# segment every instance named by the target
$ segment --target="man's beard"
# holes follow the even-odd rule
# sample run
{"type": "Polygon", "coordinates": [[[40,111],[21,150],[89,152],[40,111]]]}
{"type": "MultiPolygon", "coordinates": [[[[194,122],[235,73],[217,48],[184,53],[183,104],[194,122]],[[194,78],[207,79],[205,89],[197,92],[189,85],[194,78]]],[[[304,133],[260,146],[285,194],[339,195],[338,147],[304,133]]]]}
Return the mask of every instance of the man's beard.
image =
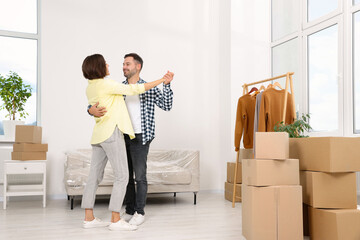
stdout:
{"type": "Polygon", "coordinates": [[[132,77],[132,76],[136,74],[136,72],[127,71],[126,74],[124,71],[124,76],[128,79],[132,77]]]}

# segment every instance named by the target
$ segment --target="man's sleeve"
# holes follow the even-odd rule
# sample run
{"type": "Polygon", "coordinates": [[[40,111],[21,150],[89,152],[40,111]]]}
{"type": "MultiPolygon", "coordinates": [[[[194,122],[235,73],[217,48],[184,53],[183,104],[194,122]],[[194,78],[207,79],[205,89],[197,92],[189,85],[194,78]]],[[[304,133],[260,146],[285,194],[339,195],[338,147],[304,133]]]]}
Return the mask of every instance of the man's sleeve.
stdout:
{"type": "Polygon", "coordinates": [[[94,116],[89,112],[89,110],[92,106],[93,105],[88,105],[87,110],[87,111],[90,116],[94,116]]]}
{"type": "Polygon", "coordinates": [[[154,88],[155,92],[155,102],[157,106],[165,111],[170,111],[172,107],[173,99],[173,92],[171,89],[170,84],[165,85],[164,83],[163,88],[163,92],[158,88],[156,87],[154,88]]]}

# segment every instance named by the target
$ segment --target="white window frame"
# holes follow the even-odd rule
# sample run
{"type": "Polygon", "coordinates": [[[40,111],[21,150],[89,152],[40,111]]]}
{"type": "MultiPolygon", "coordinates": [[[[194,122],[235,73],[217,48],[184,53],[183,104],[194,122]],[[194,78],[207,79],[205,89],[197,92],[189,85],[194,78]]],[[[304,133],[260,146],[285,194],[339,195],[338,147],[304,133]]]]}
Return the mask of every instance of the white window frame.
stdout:
{"type": "MultiPolygon", "coordinates": [[[[12,31],[4,30],[0,30],[0,36],[3,37],[8,37],[26,39],[36,40],[37,42],[37,72],[36,93],[37,97],[36,102],[36,121],[38,126],[41,125],[41,110],[40,112],[41,102],[41,23],[41,2],[40,0],[36,0],[37,6],[37,33],[31,33],[12,31]]],[[[1,138],[0,141],[1,143],[1,138]]]]}
{"type": "MultiPolygon", "coordinates": [[[[303,54],[301,62],[303,75],[303,85],[305,85],[305,94],[306,104],[304,110],[304,112],[308,113],[310,104],[309,99],[309,93],[308,58],[308,36],[309,36],[327,28],[336,25],[338,26],[338,77],[337,75],[338,83],[338,129],[334,131],[327,131],[321,132],[315,131],[310,133],[311,136],[343,136],[344,133],[343,128],[344,124],[343,103],[344,103],[343,98],[343,60],[343,28],[342,26],[343,22],[341,16],[337,16],[328,20],[329,21],[322,22],[307,29],[302,32],[302,50],[303,54]]],[[[326,116],[324,116],[324,120],[326,120],[326,116]]]]}
{"type": "Polygon", "coordinates": [[[313,20],[309,22],[308,21],[307,16],[308,10],[307,12],[308,6],[308,0],[304,1],[302,1],[303,5],[302,17],[303,29],[306,29],[312,27],[321,23],[327,21],[332,18],[336,16],[341,14],[343,12],[344,6],[343,0],[338,0],[338,8],[331,12],[325,15],[313,20]]]}
{"type": "MultiPolygon", "coordinates": [[[[337,9],[330,13],[312,21],[307,22],[307,1],[302,1],[299,4],[300,15],[298,31],[270,43],[271,65],[271,72],[273,75],[272,49],[277,46],[295,38],[298,37],[300,65],[299,72],[295,73],[296,81],[301,81],[302,89],[298,90],[301,94],[302,101],[300,104],[299,114],[308,113],[309,108],[308,56],[307,46],[308,42],[308,36],[336,24],[338,25],[338,112],[338,130],[334,131],[316,132],[311,132],[309,136],[360,136],[353,133],[354,125],[353,109],[354,105],[353,98],[353,83],[352,68],[353,64],[352,53],[352,19],[353,13],[360,10],[360,4],[352,7],[352,0],[339,0],[337,9]]],[[[273,18],[270,13],[270,20],[273,18]]]]}
{"type": "MultiPolygon", "coordinates": [[[[37,33],[30,33],[20,32],[14,31],[0,30],[0,36],[4,37],[8,37],[37,40],[37,71],[36,104],[36,122],[38,126],[41,126],[41,2],[40,0],[36,0],[37,6],[37,33]]],[[[4,135],[0,135],[0,145],[3,146],[9,142],[9,140],[4,140],[4,135]]]]}
{"type": "Polygon", "coordinates": [[[353,6],[353,0],[348,0],[348,4],[345,13],[345,21],[347,26],[345,35],[347,40],[349,41],[345,41],[345,45],[346,49],[345,54],[345,58],[344,60],[346,68],[346,78],[350,80],[345,82],[346,89],[349,89],[345,93],[345,99],[344,97],[345,102],[344,109],[346,122],[345,127],[346,132],[346,136],[359,136],[360,132],[355,133],[355,120],[354,109],[355,105],[354,100],[354,84],[353,63],[354,65],[353,40],[354,35],[353,26],[353,14],[360,11],[360,4],[353,6]]]}

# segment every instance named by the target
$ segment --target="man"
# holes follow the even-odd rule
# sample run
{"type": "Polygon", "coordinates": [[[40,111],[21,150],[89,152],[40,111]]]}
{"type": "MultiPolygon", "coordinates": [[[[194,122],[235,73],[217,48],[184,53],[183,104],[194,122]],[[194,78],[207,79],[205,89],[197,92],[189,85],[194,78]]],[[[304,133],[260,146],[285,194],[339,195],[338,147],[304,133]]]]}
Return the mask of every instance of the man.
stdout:
{"type": "MultiPolygon", "coordinates": [[[[172,110],[173,93],[170,87],[171,79],[164,82],[163,91],[156,87],[142,94],[134,96],[124,96],[136,137],[131,141],[128,135],[124,135],[126,145],[129,173],[129,180],[125,197],[126,213],[123,217],[125,220],[129,220],[130,224],[140,226],[145,220],[145,214],[144,210],[147,194],[147,178],[146,180],[147,158],[150,144],[155,136],[155,129],[154,106],[155,104],[160,108],[166,111],[172,110]],[[135,189],[134,174],[135,172],[136,192],[135,189]]],[[[141,57],[135,53],[132,53],[124,55],[123,72],[126,79],[123,83],[128,84],[146,83],[139,75],[143,65],[143,61],[141,57]]],[[[106,108],[97,108],[98,103],[88,109],[89,113],[97,117],[103,116],[106,112],[106,108]]]]}

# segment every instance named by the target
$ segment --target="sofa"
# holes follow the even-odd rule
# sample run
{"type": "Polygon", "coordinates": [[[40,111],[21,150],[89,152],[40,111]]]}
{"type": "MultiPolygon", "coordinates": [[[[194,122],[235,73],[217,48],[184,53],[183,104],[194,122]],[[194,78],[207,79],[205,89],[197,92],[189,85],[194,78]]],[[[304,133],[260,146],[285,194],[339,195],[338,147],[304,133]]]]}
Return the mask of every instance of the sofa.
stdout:
{"type": "MultiPolygon", "coordinates": [[[[196,196],[200,186],[199,181],[199,151],[189,150],[154,150],[150,149],[147,162],[147,171],[148,193],[173,193],[176,198],[176,193],[185,192],[192,192],[194,195],[194,204],[196,204],[196,196]]],[[[70,203],[70,208],[73,209],[75,197],[82,196],[84,188],[86,184],[90,168],[91,157],[92,149],[78,149],[71,151],[65,153],[64,176],[64,181],[65,187],[70,203]]],[[[97,196],[111,194],[114,177],[110,162],[105,167],[103,181],[100,183],[96,193],[97,196]]]]}

